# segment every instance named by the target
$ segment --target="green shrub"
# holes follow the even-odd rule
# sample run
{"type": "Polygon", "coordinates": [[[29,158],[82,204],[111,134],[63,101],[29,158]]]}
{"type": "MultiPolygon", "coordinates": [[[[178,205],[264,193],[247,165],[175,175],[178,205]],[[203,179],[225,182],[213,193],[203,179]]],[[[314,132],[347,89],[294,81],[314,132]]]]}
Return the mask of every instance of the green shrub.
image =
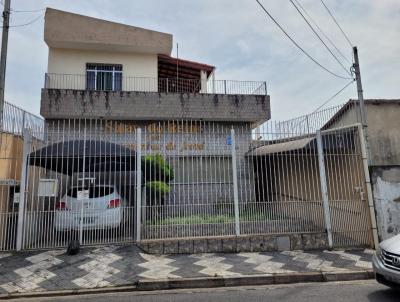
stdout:
{"type": "Polygon", "coordinates": [[[145,184],[147,190],[151,192],[152,195],[153,193],[155,197],[161,196],[170,192],[170,187],[167,183],[160,181],[150,181],[152,182],[147,182],[146,185],[145,184]]]}
{"type": "Polygon", "coordinates": [[[142,171],[147,182],[154,181],[162,181],[167,182],[171,181],[174,177],[174,173],[172,168],[171,168],[160,153],[155,155],[147,155],[142,158],[142,171]]]}

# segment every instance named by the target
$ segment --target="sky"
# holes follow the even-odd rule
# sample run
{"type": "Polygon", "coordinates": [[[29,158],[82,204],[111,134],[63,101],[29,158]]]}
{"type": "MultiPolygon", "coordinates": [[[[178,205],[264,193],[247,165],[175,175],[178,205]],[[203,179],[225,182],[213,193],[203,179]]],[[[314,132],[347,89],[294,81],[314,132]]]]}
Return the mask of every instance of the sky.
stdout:
{"type": "MultiPolygon", "coordinates": [[[[42,9],[49,7],[173,34],[174,44],[179,43],[179,57],[205,63],[216,66],[216,80],[266,81],[271,101],[271,119],[284,120],[312,112],[343,87],[350,81],[333,76],[322,69],[299,51],[268,17],[254,0],[11,0],[11,6],[14,11],[11,16],[11,26],[25,24],[39,17],[38,21],[28,26],[10,28],[5,94],[5,100],[39,115],[40,103],[40,94],[47,66],[48,49],[43,39],[44,11],[34,12],[16,12],[42,9]]],[[[358,46],[365,98],[400,98],[400,0],[324,0],[354,45],[358,46]]],[[[263,4],[299,45],[321,64],[335,73],[345,76],[345,71],[317,38],[288,0],[260,0],[263,4]]],[[[298,0],[341,52],[351,61],[352,49],[319,0],[298,0]]],[[[350,98],[357,98],[356,84],[352,84],[336,98],[325,106],[332,106],[344,103],[350,98]]],[[[346,68],[350,69],[351,63],[338,56],[346,68]]],[[[177,52],[174,45],[173,55],[177,52]]]]}

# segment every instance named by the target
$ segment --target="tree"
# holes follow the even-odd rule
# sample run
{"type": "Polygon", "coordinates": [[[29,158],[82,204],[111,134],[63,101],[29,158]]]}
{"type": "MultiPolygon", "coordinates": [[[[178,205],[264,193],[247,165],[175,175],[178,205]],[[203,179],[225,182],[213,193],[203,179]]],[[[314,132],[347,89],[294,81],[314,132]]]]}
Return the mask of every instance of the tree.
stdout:
{"type": "Polygon", "coordinates": [[[165,196],[170,192],[170,188],[169,183],[174,177],[174,173],[172,168],[165,160],[161,154],[154,155],[147,155],[142,158],[142,172],[144,177],[146,194],[146,200],[148,208],[147,211],[147,219],[151,219],[160,214],[165,201],[165,196]]]}

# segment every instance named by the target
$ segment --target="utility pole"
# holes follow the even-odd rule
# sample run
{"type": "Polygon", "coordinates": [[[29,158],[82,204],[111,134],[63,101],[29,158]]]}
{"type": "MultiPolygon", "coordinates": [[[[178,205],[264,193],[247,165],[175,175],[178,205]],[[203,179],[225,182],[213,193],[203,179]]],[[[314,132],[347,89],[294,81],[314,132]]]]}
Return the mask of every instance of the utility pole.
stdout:
{"type": "Polygon", "coordinates": [[[4,101],[5,80],[6,70],[7,51],[8,45],[9,20],[10,18],[10,0],[4,0],[3,22],[2,37],[1,53],[0,64],[0,129],[3,129],[3,121],[4,101]]]}
{"type": "Polygon", "coordinates": [[[353,66],[356,78],[358,97],[360,104],[361,116],[361,120],[363,127],[367,126],[367,124],[365,112],[365,106],[364,101],[362,84],[361,77],[360,68],[359,64],[358,51],[357,47],[353,47],[354,62],[353,66]]]}
{"type": "Polygon", "coordinates": [[[363,127],[364,133],[365,142],[367,151],[368,162],[370,165],[370,149],[369,147],[367,127],[368,126],[367,121],[365,107],[365,102],[364,100],[362,84],[360,68],[359,62],[358,51],[357,47],[353,47],[354,62],[353,66],[356,79],[358,96],[359,103],[360,109],[361,123],[363,127]]]}
{"type": "Polygon", "coordinates": [[[359,131],[362,132],[364,142],[364,146],[361,147],[362,151],[362,154],[365,178],[365,182],[368,199],[368,204],[371,220],[372,235],[375,248],[379,246],[379,241],[377,229],[377,225],[374,201],[370,176],[370,172],[369,168],[371,164],[370,147],[368,137],[368,125],[366,115],[361,76],[357,47],[353,47],[354,62],[353,66],[356,79],[358,95],[359,104],[360,108],[361,122],[362,126],[359,131]]]}

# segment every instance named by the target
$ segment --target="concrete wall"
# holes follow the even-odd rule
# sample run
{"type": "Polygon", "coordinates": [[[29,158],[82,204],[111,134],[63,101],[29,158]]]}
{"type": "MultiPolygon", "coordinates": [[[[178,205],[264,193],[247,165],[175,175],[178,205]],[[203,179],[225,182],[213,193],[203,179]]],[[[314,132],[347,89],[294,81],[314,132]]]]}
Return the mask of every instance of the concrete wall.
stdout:
{"type": "Polygon", "coordinates": [[[314,233],[299,233],[287,235],[285,234],[274,234],[261,236],[259,235],[225,236],[222,238],[199,238],[167,240],[143,240],[138,244],[143,250],[151,254],[165,254],[222,253],[255,252],[271,252],[275,251],[328,249],[328,240],[325,232],[316,232],[314,233]]]}
{"type": "Polygon", "coordinates": [[[22,159],[23,141],[21,137],[12,134],[4,133],[0,133],[0,179],[3,180],[10,180],[10,179],[18,181],[20,180],[22,159]]]}
{"type": "Polygon", "coordinates": [[[114,120],[129,120],[134,121],[157,120],[193,120],[235,122],[249,122],[255,124],[259,124],[266,121],[270,118],[270,96],[240,95],[187,94],[142,92],[95,92],[79,90],[42,89],[41,114],[45,119],[59,119],[104,118],[114,120]]]}
{"type": "MultiPolygon", "coordinates": [[[[376,102],[366,100],[366,111],[368,126],[368,132],[371,155],[371,166],[387,166],[400,164],[400,137],[399,133],[400,125],[400,101],[376,101],[376,102]]],[[[352,107],[347,111],[335,122],[328,128],[333,128],[351,124],[360,123],[361,120],[358,111],[358,107],[352,107]]]]}
{"type": "Polygon", "coordinates": [[[101,50],[115,52],[132,52],[170,55],[172,50],[172,35],[127,25],[89,17],[58,10],[47,8],[45,16],[44,39],[49,47],[64,48],[101,50]]]}
{"type": "Polygon", "coordinates": [[[86,89],[86,63],[114,64],[121,64],[123,77],[122,86],[122,90],[127,91],[157,91],[158,65],[158,58],[156,54],[124,53],[89,50],[50,48],[48,62],[48,76],[46,82],[47,88],[60,89],[86,89]]]}
{"type": "Polygon", "coordinates": [[[22,137],[7,133],[0,133],[0,181],[2,182],[0,185],[0,250],[5,249],[10,249],[14,241],[14,232],[11,230],[15,229],[16,215],[10,210],[12,207],[12,199],[16,186],[19,182],[21,177],[21,170],[23,146],[23,142],[22,137]]]}
{"type": "Polygon", "coordinates": [[[382,167],[373,167],[371,170],[372,174],[371,175],[376,212],[378,228],[378,232],[380,240],[384,240],[394,236],[400,233],[400,165],[396,166],[382,167]]]}

